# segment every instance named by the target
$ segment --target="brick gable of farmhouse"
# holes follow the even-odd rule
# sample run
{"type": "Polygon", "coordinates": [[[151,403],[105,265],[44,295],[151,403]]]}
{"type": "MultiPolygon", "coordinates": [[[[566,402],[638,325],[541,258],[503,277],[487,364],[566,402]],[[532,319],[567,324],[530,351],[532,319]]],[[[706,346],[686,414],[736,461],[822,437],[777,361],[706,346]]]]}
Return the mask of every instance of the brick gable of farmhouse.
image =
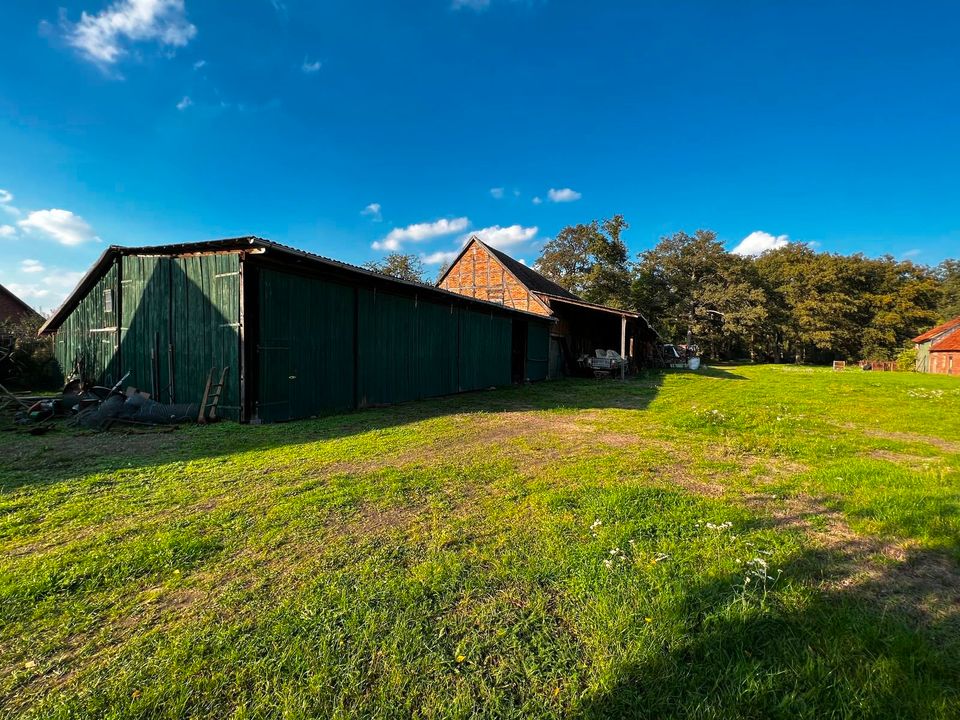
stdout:
{"type": "Polygon", "coordinates": [[[439,286],[443,289],[490,302],[502,304],[508,307],[547,316],[552,314],[551,309],[524,285],[516,277],[486,246],[472,238],[466,247],[440,281],[439,286]]]}

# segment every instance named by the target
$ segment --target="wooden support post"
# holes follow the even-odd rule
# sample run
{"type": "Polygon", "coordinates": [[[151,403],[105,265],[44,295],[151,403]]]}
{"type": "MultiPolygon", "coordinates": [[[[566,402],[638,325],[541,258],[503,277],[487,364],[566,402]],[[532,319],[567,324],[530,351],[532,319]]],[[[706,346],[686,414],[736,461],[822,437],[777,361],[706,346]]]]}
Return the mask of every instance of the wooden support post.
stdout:
{"type": "Polygon", "coordinates": [[[620,351],[621,359],[621,380],[625,379],[626,355],[626,333],[627,319],[626,315],[621,315],[621,347],[620,351]]]}

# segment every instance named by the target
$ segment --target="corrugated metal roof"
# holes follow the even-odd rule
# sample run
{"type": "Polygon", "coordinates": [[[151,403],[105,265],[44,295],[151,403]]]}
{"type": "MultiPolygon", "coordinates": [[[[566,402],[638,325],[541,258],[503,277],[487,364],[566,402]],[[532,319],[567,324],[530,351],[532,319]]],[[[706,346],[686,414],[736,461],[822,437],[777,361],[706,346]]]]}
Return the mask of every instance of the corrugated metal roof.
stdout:
{"type": "Polygon", "coordinates": [[[499,250],[487,245],[488,250],[504,264],[517,278],[523,284],[531,291],[574,300],[581,300],[577,296],[553,281],[547,278],[540,273],[499,250]]]}
{"type": "Polygon", "coordinates": [[[922,343],[932,339],[951,329],[960,327],[960,316],[959,316],[940,325],[935,327],[916,337],[911,341],[914,343],[922,343]]]}
{"type": "Polygon", "coordinates": [[[302,259],[314,264],[336,269],[358,276],[362,276],[445,299],[535,318],[541,321],[547,320],[544,316],[513,309],[499,304],[468,297],[439,288],[433,285],[403,280],[367,269],[254,236],[165,245],[132,247],[114,246],[107,248],[61,305],[41,327],[40,334],[55,331],[118,256],[129,255],[178,255],[200,253],[211,253],[261,249],[267,251],[272,251],[294,258],[302,259]]]}
{"type": "Polygon", "coordinates": [[[960,351],[960,327],[958,327],[953,331],[951,332],[945,337],[933,344],[930,348],[931,352],[956,351],[960,351]]]}

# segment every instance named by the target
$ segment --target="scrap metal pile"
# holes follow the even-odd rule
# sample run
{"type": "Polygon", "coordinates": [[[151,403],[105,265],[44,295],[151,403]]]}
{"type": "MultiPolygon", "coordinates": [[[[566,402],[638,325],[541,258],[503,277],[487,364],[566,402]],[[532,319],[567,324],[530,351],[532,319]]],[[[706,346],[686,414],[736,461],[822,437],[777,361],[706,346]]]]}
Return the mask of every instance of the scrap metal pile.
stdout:
{"type": "Polygon", "coordinates": [[[21,396],[6,392],[6,404],[18,406],[13,419],[16,424],[42,426],[59,419],[80,427],[98,430],[106,430],[116,425],[159,425],[198,421],[200,408],[199,404],[166,404],[155,401],[148,395],[131,386],[124,391],[120,390],[129,373],[111,388],[94,385],[88,386],[77,380],[68,382],[61,394],[47,397],[21,396]]]}

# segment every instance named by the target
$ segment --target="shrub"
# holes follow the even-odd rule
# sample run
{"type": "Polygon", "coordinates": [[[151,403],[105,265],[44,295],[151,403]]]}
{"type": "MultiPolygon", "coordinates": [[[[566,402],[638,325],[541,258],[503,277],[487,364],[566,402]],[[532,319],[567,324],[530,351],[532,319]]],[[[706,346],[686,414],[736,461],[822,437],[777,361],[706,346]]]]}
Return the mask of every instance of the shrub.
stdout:
{"type": "Polygon", "coordinates": [[[917,351],[915,347],[911,346],[903,349],[898,353],[896,360],[898,370],[903,371],[915,371],[916,367],[917,351]]]}
{"type": "MultiPolygon", "coordinates": [[[[37,333],[43,321],[41,317],[28,317],[0,323],[0,346],[5,351],[10,351],[9,355],[0,361],[0,383],[14,387],[29,389],[50,389],[56,387],[62,380],[59,370],[53,356],[52,343],[49,337],[39,337],[37,333]]],[[[0,351],[0,359],[7,353],[0,351]]]]}

